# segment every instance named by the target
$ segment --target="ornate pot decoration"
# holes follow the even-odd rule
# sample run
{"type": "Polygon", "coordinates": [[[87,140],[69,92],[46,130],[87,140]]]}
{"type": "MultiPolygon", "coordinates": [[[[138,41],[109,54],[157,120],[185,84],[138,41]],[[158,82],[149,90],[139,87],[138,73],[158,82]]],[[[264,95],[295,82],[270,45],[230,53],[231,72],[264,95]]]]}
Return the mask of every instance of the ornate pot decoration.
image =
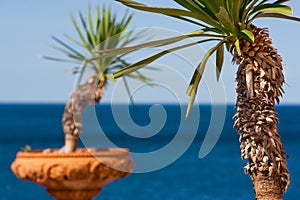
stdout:
{"type": "Polygon", "coordinates": [[[134,164],[127,149],[113,148],[108,149],[78,149],[74,152],[70,153],[58,153],[58,149],[51,149],[47,151],[42,151],[18,152],[15,161],[12,163],[11,168],[14,173],[18,178],[35,182],[45,187],[48,193],[58,200],[90,200],[100,192],[103,186],[119,178],[121,178],[127,175],[133,170],[134,164]]]}

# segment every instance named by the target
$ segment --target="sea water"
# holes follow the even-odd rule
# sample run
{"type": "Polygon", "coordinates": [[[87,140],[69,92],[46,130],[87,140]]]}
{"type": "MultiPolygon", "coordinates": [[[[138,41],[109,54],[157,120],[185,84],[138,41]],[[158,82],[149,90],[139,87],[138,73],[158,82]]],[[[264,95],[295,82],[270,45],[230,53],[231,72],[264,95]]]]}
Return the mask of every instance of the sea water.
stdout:
{"type": "MultiPolygon", "coordinates": [[[[113,110],[111,105],[100,105],[88,109],[95,113],[99,127],[90,126],[89,111],[84,121],[84,129],[80,146],[94,146],[109,145],[100,140],[88,139],[91,133],[101,130],[106,138],[117,147],[125,147],[130,149],[132,153],[146,159],[143,164],[137,159],[137,166],[144,164],[148,167],[144,172],[142,167],[139,173],[135,172],[104,187],[102,192],[94,199],[99,200],[219,200],[245,200],[254,199],[252,184],[249,177],[242,172],[245,162],[240,159],[238,136],[233,128],[233,122],[232,117],[235,111],[232,105],[226,106],[226,116],[220,137],[210,152],[203,157],[198,156],[210,123],[212,106],[208,105],[199,105],[199,111],[200,118],[185,125],[184,130],[186,136],[172,147],[174,151],[179,149],[180,144],[187,145],[181,155],[173,161],[166,164],[165,160],[171,159],[172,153],[157,158],[158,167],[152,169],[151,163],[147,163],[147,153],[162,150],[176,138],[177,131],[185,122],[180,114],[182,110],[180,105],[161,104],[159,109],[164,109],[156,114],[151,115],[152,104],[145,104],[135,106],[119,105],[113,110]],[[156,120],[159,125],[161,119],[163,127],[158,130],[150,126],[156,120]],[[118,110],[128,109],[128,113],[117,117],[118,110]],[[197,124],[197,131],[194,136],[193,130],[188,129],[197,124]],[[135,135],[127,133],[131,127],[135,135]],[[157,131],[153,136],[150,131],[157,131]],[[128,123],[128,117],[132,120],[128,123]]],[[[34,199],[45,200],[52,199],[40,185],[17,179],[9,168],[15,157],[16,152],[26,145],[30,145],[33,149],[58,148],[63,145],[63,133],[61,129],[61,121],[64,105],[60,104],[0,104],[0,200],[30,200],[34,199]]],[[[291,175],[291,185],[284,195],[284,199],[291,200],[299,200],[300,192],[300,154],[299,135],[300,129],[299,122],[300,106],[289,106],[285,105],[276,107],[281,121],[278,125],[286,152],[290,157],[287,162],[291,175]]]]}

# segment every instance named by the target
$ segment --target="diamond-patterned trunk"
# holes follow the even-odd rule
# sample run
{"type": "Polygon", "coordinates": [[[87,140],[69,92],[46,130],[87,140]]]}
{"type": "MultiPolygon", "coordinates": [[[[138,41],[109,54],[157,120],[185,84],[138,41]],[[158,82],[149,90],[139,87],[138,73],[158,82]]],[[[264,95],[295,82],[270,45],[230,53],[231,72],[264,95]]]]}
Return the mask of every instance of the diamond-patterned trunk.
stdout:
{"type": "Polygon", "coordinates": [[[94,74],[89,77],[85,83],[78,86],[77,90],[71,94],[71,101],[66,104],[63,115],[62,122],[63,130],[65,134],[65,145],[61,148],[61,152],[65,152],[66,153],[71,152],[75,150],[78,142],[78,139],[82,129],[82,113],[85,107],[89,105],[97,104],[102,97],[105,90],[106,80],[102,81],[99,80],[98,74],[94,74]]]}
{"type": "Polygon", "coordinates": [[[249,163],[244,167],[245,173],[249,174],[253,182],[256,199],[263,200],[269,199],[275,200],[282,199],[282,193],[286,191],[290,183],[290,178],[286,163],[286,157],[277,127],[278,119],[275,109],[275,101],[279,102],[279,98],[283,92],[282,86],[284,82],[284,78],[282,65],[282,61],[276,50],[273,46],[267,29],[263,29],[252,26],[255,41],[252,43],[244,39],[240,43],[241,54],[239,56],[233,46],[234,54],[234,61],[239,65],[236,79],[237,85],[236,89],[237,95],[235,122],[234,126],[239,134],[241,156],[243,160],[247,159],[249,163]]]}

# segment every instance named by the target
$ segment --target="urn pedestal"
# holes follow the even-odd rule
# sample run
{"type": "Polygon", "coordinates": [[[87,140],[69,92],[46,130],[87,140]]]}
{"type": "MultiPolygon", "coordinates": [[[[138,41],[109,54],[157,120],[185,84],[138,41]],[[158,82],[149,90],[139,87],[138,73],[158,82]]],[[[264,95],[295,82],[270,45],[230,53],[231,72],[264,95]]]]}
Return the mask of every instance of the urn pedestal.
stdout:
{"type": "Polygon", "coordinates": [[[11,168],[14,173],[18,178],[35,182],[45,187],[48,193],[58,200],[91,200],[101,191],[102,187],[111,182],[127,175],[133,170],[134,164],[127,149],[115,148],[108,149],[78,149],[74,152],[70,153],[58,153],[58,149],[54,149],[47,151],[42,151],[18,152],[15,161],[12,163],[11,168]]]}

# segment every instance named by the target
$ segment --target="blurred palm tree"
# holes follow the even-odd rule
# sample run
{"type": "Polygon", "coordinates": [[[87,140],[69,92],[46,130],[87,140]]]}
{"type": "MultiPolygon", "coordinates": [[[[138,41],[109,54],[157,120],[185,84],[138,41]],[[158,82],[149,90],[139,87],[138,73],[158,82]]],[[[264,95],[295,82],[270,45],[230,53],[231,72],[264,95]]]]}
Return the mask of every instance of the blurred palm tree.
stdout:
{"type": "MultiPolygon", "coordinates": [[[[73,46],[56,37],[52,37],[54,41],[58,44],[52,47],[64,54],[66,58],[59,58],[47,56],[43,57],[50,60],[72,63],[76,65],[76,67],[72,68],[73,73],[79,73],[80,76],[76,90],[71,95],[70,101],[66,104],[63,115],[62,122],[63,130],[65,134],[65,144],[59,151],[66,153],[75,151],[82,128],[82,112],[87,105],[92,105],[98,103],[102,97],[106,87],[107,81],[114,81],[111,75],[118,70],[128,65],[122,56],[116,56],[95,60],[87,60],[87,56],[98,56],[97,50],[104,49],[119,48],[129,44],[129,43],[137,38],[130,32],[126,32],[132,18],[132,15],[125,14],[118,19],[117,16],[112,14],[110,9],[104,7],[101,11],[97,4],[94,18],[90,7],[89,7],[86,20],[81,12],[79,12],[79,23],[73,15],[71,15],[73,25],[80,40],[77,40],[70,36],[66,36],[73,46]],[[88,77],[84,83],[80,83],[86,71],[92,71],[92,74],[88,77]],[[75,43],[77,48],[73,47],[75,43]]],[[[148,82],[149,80],[139,72],[127,76],[133,78],[138,79],[144,82],[148,82]]],[[[126,87],[128,92],[127,79],[123,79],[126,87]]]]}
{"type": "Polygon", "coordinates": [[[192,37],[196,41],[183,45],[178,45],[139,61],[124,68],[114,74],[115,79],[139,69],[167,54],[180,49],[206,42],[217,41],[215,45],[207,51],[197,67],[192,77],[187,93],[190,97],[187,113],[189,113],[197,93],[198,87],[208,59],[214,54],[216,55],[216,74],[218,80],[222,69],[225,48],[232,54],[234,62],[239,65],[236,76],[237,88],[236,86],[237,97],[236,104],[237,112],[234,117],[235,121],[234,126],[239,134],[240,147],[242,159],[247,159],[248,162],[244,169],[250,176],[254,185],[256,199],[282,200],[282,193],[286,191],[290,183],[290,177],[286,163],[286,157],[277,127],[278,119],[275,109],[275,101],[279,102],[279,98],[283,93],[284,76],[282,70],[282,61],[270,38],[268,29],[255,26],[253,22],[260,18],[276,18],[299,21],[300,19],[290,16],[292,9],[285,4],[288,0],[203,0],[174,0],[181,8],[163,8],[145,5],[131,0],[116,0],[129,7],[139,10],[162,14],[191,23],[199,27],[196,31],[177,36],[129,47],[98,51],[101,59],[126,53],[141,49],[169,45],[192,37]]]}

